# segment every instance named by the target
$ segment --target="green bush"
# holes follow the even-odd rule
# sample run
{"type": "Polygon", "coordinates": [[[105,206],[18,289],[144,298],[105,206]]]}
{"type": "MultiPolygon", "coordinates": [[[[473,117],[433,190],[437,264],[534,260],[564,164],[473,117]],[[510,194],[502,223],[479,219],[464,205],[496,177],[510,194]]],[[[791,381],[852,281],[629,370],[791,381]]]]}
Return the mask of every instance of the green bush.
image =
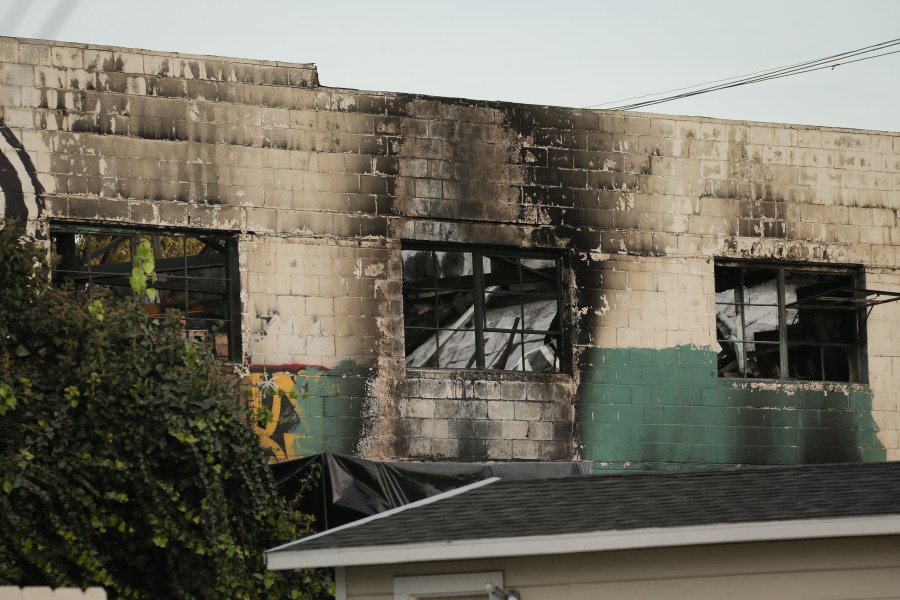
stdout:
{"type": "Polygon", "coordinates": [[[150,323],[136,300],[123,302],[51,287],[43,250],[19,237],[9,225],[0,231],[0,558],[0,585],[104,586],[113,598],[315,598],[324,593],[328,581],[303,573],[275,574],[264,569],[263,549],[300,537],[308,522],[277,495],[270,472],[246,416],[236,405],[236,378],[203,345],[187,344],[175,314],[150,323]]]}

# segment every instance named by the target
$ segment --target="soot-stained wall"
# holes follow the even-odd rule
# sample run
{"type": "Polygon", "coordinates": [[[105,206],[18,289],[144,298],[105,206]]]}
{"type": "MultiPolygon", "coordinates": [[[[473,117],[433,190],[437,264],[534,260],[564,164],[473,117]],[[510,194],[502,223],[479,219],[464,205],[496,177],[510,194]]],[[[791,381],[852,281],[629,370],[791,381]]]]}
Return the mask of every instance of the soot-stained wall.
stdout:
{"type": "Polygon", "coordinates": [[[273,420],[259,435],[276,460],[326,450],[383,458],[534,460],[592,459],[598,469],[900,459],[900,306],[877,306],[867,320],[867,384],[730,380],[717,377],[714,262],[717,257],[863,267],[868,287],[900,292],[900,135],[887,133],[644,114],[606,112],[335,89],[321,86],[314,66],[3,38],[0,42],[0,179],[5,217],[15,216],[40,238],[61,221],[229,232],[238,237],[243,375],[249,399],[272,410],[273,420]],[[548,374],[406,368],[404,348],[401,243],[410,240],[559,250],[565,254],[563,319],[571,354],[572,372],[548,374]]]}

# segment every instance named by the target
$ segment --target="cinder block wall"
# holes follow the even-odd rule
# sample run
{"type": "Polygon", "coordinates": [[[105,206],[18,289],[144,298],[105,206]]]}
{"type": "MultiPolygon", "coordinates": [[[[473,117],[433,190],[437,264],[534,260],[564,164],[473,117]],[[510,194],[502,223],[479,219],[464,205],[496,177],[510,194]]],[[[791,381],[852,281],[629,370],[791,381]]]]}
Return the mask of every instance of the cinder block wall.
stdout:
{"type": "Polygon", "coordinates": [[[899,291],[897,208],[900,204],[900,136],[886,133],[555,108],[324,88],[312,65],[295,65],[3,38],[0,42],[0,93],[6,162],[5,215],[27,214],[32,231],[43,235],[55,220],[231,231],[239,236],[243,370],[251,397],[273,409],[276,419],[260,434],[275,458],[326,450],[399,458],[565,460],[583,457],[612,468],[899,458],[897,304],[876,307],[869,319],[869,384],[751,383],[717,378],[713,262],[718,257],[864,266],[869,287],[899,291]],[[567,327],[574,346],[573,373],[546,375],[405,369],[403,345],[401,239],[561,249],[572,255],[566,278],[567,327]]]}

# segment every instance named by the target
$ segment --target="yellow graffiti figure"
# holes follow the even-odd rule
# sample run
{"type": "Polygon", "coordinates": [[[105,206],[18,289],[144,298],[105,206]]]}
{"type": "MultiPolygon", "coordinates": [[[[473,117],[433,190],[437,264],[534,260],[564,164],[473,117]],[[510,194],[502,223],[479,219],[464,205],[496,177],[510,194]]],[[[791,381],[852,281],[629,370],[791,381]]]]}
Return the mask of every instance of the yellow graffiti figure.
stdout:
{"type": "Polygon", "coordinates": [[[298,404],[295,389],[295,380],[292,374],[287,372],[277,372],[270,375],[264,371],[251,373],[244,381],[245,397],[249,394],[249,407],[255,411],[264,408],[271,412],[271,417],[263,428],[254,423],[254,429],[259,436],[262,447],[273,455],[275,461],[279,461],[294,457],[291,450],[296,434],[286,430],[298,425],[300,421],[301,410],[298,404]],[[288,402],[292,410],[284,411],[288,407],[283,404],[288,402]],[[285,414],[290,415],[287,420],[291,423],[284,422],[285,414]],[[277,440],[282,437],[281,443],[277,440]]]}

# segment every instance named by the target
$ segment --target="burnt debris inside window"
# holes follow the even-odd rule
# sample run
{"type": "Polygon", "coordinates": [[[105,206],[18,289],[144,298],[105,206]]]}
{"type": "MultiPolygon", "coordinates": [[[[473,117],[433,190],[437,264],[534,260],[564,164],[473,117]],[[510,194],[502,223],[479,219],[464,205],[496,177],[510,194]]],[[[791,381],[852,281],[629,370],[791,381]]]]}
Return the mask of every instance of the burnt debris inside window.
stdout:
{"type": "Polygon", "coordinates": [[[844,382],[863,382],[866,306],[873,303],[859,302],[862,274],[859,270],[771,265],[738,264],[719,261],[715,267],[717,341],[719,345],[718,368],[720,377],[758,379],[781,379],[844,382]]]}
{"type": "Polygon", "coordinates": [[[402,252],[406,366],[411,368],[480,369],[504,371],[561,372],[568,368],[563,350],[561,276],[561,255],[543,252],[404,245],[402,252]]]}
{"type": "Polygon", "coordinates": [[[193,339],[210,337],[219,358],[235,360],[239,358],[240,346],[238,337],[239,291],[237,286],[236,241],[232,236],[208,233],[149,230],[96,228],[60,226],[51,228],[53,279],[56,284],[70,284],[76,287],[104,286],[115,296],[122,297],[133,294],[129,281],[136,249],[142,239],[150,240],[155,259],[157,302],[145,303],[144,308],[150,318],[158,316],[170,308],[181,312],[186,338],[193,339]]]}

